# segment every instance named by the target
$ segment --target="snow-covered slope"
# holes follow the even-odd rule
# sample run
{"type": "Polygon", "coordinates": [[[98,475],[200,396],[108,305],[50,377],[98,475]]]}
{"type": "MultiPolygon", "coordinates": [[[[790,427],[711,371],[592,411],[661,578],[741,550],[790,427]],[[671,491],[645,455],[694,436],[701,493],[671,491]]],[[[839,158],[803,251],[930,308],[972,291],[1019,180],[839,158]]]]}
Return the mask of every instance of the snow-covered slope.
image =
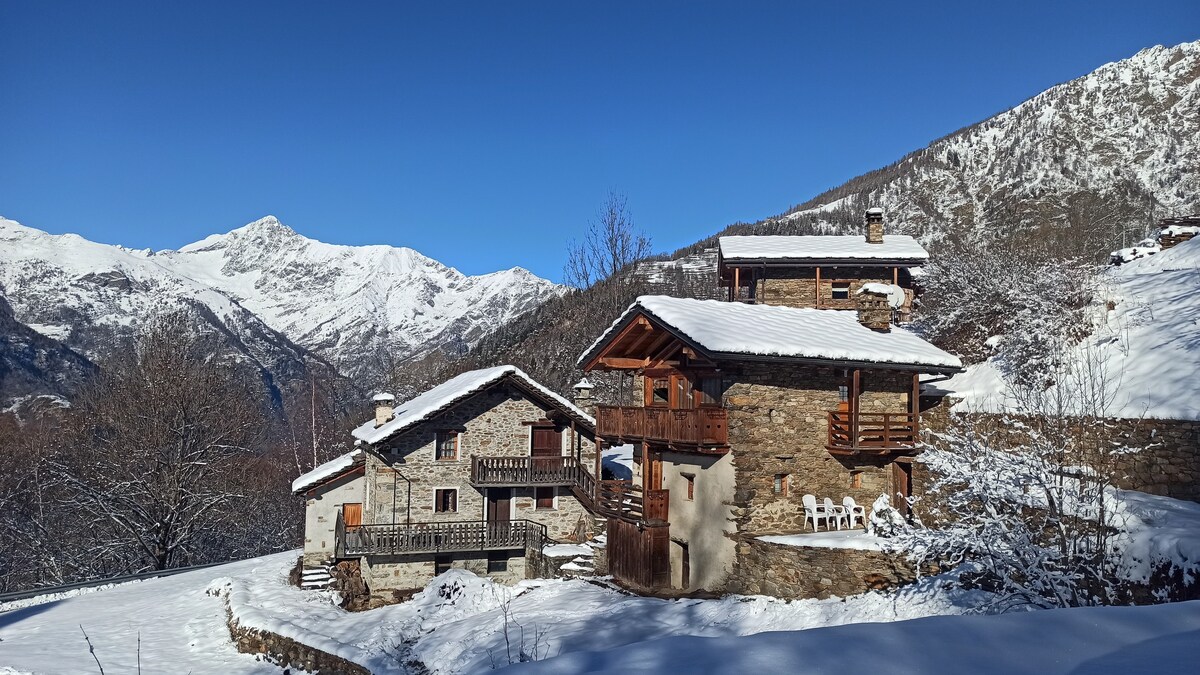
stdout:
{"type": "Polygon", "coordinates": [[[443,345],[465,345],[561,291],[557,286],[519,267],[480,276],[467,276],[413,250],[382,245],[357,247],[326,244],[302,236],[270,216],[223,235],[216,235],[174,251],[163,251],[152,257],[178,274],[219,290],[259,316],[268,325],[303,346],[324,355],[351,375],[364,366],[361,359],[381,347],[388,348],[399,361],[443,345]]]}
{"type": "Polygon", "coordinates": [[[1126,230],[1134,243],[1154,218],[1195,212],[1200,200],[1200,88],[1200,41],[1171,47],[1150,47],[1127,59],[1102,66],[1090,74],[1052,88],[999,115],[945,137],[887,167],[855,179],[796,207],[780,220],[804,225],[807,231],[822,233],[857,227],[867,206],[885,208],[889,231],[901,231],[933,244],[953,232],[969,240],[1007,231],[1071,226],[1077,238],[1093,227],[1105,230],[1106,236],[1126,230]]]}
{"type": "Polygon", "coordinates": [[[301,236],[270,216],[223,235],[215,235],[176,251],[135,250],[92,242],[75,235],[53,235],[0,218],[0,279],[18,320],[92,358],[102,358],[117,336],[164,309],[192,307],[229,339],[232,347],[277,376],[290,369],[271,366],[282,360],[300,363],[308,349],[353,376],[371,365],[379,347],[389,349],[390,357],[398,361],[446,344],[465,344],[560,291],[559,287],[519,268],[471,278],[409,249],[384,246],[349,247],[325,244],[301,236]]]}
{"type": "MultiPolygon", "coordinates": [[[[1200,420],[1200,303],[1200,237],[1157,254],[1108,269],[1103,276],[1101,294],[1095,307],[1096,323],[1093,333],[1078,344],[1065,347],[1072,361],[1082,369],[1090,363],[1111,396],[1108,412],[1114,417],[1200,420]]],[[[963,399],[957,409],[999,412],[1015,407],[998,364],[991,360],[974,366],[937,387],[963,399]]]]}

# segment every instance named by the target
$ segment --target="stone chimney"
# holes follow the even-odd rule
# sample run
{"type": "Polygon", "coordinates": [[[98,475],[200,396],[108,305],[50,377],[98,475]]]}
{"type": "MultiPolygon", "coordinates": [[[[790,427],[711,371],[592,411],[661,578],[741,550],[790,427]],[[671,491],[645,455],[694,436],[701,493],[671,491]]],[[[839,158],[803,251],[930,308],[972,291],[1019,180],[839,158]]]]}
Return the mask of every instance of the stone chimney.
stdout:
{"type": "Polygon", "coordinates": [[[883,209],[878,207],[868,208],[865,215],[866,225],[866,242],[872,244],[883,244],[884,226],[883,221],[884,213],[883,209]]]}
{"type": "Polygon", "coordinates": [[[574,405],[590,415],[594,415],[595,411],[595,404],[591,394],[595,386],[585,377],[572,387],[575,394],[573,401],[574,405]]]}
{"type": "Polygon", "coordinates": [[[372,398],[375,408],[375,427],[377,428],[390,421],[394,418],[394,407],[395,397],[389,393],[379,393],[372,398]]]}
{"type": "Polygon", "coordinates": [[[858,319],[863,326],[878,332],[890,332],[893,309],[887,288],[882,284],[868,284],[857,291],[855,296],[858,319]]]}

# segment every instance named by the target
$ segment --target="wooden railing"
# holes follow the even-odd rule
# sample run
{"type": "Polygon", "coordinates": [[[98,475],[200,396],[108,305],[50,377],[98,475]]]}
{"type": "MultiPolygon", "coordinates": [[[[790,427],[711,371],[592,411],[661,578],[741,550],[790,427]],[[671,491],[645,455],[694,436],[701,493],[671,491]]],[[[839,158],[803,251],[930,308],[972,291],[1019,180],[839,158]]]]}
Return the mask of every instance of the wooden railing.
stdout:
{"type": "Polygon", "coordinates": [[[916,416],[910,413],[880,413],[860,412],[856,415],[845,411],[829,411],[829,431],[827,447],[834,451],[852,451],[885,452],[894,450],[911,448],[916,445],[918,438],[918,428],[916,416]]]}
{"type": "Polygon", "coordinates": [[[609,518],[618,518],[635,522],[644,521],[665,522],[669,521],[669,490],[650,490],[643,493],[641,486],[625,481],[606,480],[599,483],[596,511],[609,518]]]}
{"type": "Polygon", "coordinates": [[[586,480],[581,474],[591,477],[584,466],[574,457],[486,457],[472,456],[471,481],[473,485],[497,487],[538,486],[567,486],[576,484],[586,480]]]}
{"type": "Polygon", "coordinates": [[[540,550],[546,540],[546,527],[542,524],[524,520],[496,522],[472,522],[371,524],[347,528],[339,515],[336,528],[338,557],[349,557],[368,555],[390,555],[515,549],[524,548],[540,550]]]}
{"type": "Polygon", "coordinates": [[[728,445],[727,412],[724,408],[675,409],[648,407],[597,406],[597,435],[621,442],[642,440],[683,446],[708,447],[719,447],[728,445]]]}

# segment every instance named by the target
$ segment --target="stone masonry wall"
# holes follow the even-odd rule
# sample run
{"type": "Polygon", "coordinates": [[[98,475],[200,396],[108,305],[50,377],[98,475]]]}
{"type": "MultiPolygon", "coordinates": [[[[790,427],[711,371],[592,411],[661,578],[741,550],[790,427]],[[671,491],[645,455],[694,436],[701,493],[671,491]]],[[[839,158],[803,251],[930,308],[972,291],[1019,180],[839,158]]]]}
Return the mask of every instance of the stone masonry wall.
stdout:
{"type": "MultiPolygon", "coordinates": [[[[389,442],[378,452],[368,453],[366,470],[367,492],[364,520],[369,523],[405,522],[411,489],[411,522],[444,522],[481,521],[486,519],[486,493],[470,484],[471,456],[530,456],[531,428],[528,424],[546,417],[546,411],[513,389],[498,387],[466,401],[429,422],[413,428],[389,442]],[[437,460],[435,453],[436,433],[445,430],[459,431],[458,460],[437,460]],[[449,513],[435,512],[435,492],[438,488],[458,490],[457,512],[449,513]]],[[[554,509],[535,509],[532,488],[518,488],[513,491],[511,518],[531,520],[547,525],[549,538],[558,539],[570,538],[587,512],[566,487],[557,490],[554,509]]],[[[594,464],[595,444],[581,436],[583,463],[590,468],[594,464]]],[[[563,455],[572,455],[572,434],[567,426],[563,431],[563,455]]]]}
{"type": "Polygon", "coordinates": [[[737,542],[736,572],[728,588],[729,592],[751,595],[762,594],[784,599],[844,597],[869,591],[889,589],[916,580],[916,570],[902,557],[876,551],[789,546],[765,542],[749,537],[742,537],[737,542]]]}
{"type": "MultiPolygon", "coordinates": [[[[802,495],[814,494],[819,500],[828,496],[840,505],[843,496],[851,496],[861,505],[869,506],[881,493],[893,493],[890,469],[876,460],[836,457],[828,452],[828,411],[838,409],[838,387],[847,381],[840,369],[825,367],[784,367],[761,365],[746,365],[727,375],[725,401],[729,413],[728,428],[736,475],[734,514],[740,532],[799,532],[803,521],[802,495]],[[788,495],[774,493],[774,475],[788,474],[788,495]],[[853,487],[854,471],[861,486],[853,487]]],[[[912,385],[910,374],[885,371],[862,371],[861,411],[904,412],[912,385]]]]}
{"type": "MultiPolygon", "coordinates": [[[[1184,420],[1136,419],[1110,419],[1105,421],[1109,429],[1104,440],[1116,446],[1143,449],[1118,455],[1112,468],[1115,487],[1181,499],[1200,502],[1200,422],[1184,420]]],[[[955,402],[951,399],[935,400],[922,415],[923,424],[932,431],[944,431],[958,420],[968,422],[983,432],[1012,429],[1012,425],[1006,423],[1003,415],[988,413],[952,413],[948,410],[955,402]]],[[[914,473],[914,493],[921,494],[927,487],[931,479],[927,470],[914,473]]],[[[919,462],[914,464],[914,469],[919,469],[919,462]]]]}
{"type": "MultiPolygon", "coordinates": [[[[807,308],[816,308],[816,285],[815,270],[811,268],[776,268],[767,271],[767,277],[756,280],[756,302],[761,304],[807,308]]],[[[837,268],[822,268],[820,287],[821,307],[832,309],[855,309],[855,294],[862,285],[872,282],[891,283],[893,279],[892,268],[866,268],[841,267],[837,268]],[[850,281],[850,298],[843,300],[835,300],[832,295],[833,281],[850,281]]],[[[907,270],[902,270],[899,275],[902,287],[911,287],[907,270]]]]}

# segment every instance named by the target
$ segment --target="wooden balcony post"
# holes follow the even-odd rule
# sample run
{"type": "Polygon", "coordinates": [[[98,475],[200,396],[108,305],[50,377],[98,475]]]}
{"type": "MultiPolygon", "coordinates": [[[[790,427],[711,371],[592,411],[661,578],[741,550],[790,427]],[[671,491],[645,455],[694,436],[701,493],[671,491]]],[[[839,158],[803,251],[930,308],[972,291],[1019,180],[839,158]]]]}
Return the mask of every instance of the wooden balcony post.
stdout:
{"type": "Polygon", "coordinates": [[[858,446],[860,441],[858,436],[859,416],[860,369],[855,369],[853,373],[851,390],[850,395],[850,418],[849,422],[850,440],[852,446],[858,446]]]}

